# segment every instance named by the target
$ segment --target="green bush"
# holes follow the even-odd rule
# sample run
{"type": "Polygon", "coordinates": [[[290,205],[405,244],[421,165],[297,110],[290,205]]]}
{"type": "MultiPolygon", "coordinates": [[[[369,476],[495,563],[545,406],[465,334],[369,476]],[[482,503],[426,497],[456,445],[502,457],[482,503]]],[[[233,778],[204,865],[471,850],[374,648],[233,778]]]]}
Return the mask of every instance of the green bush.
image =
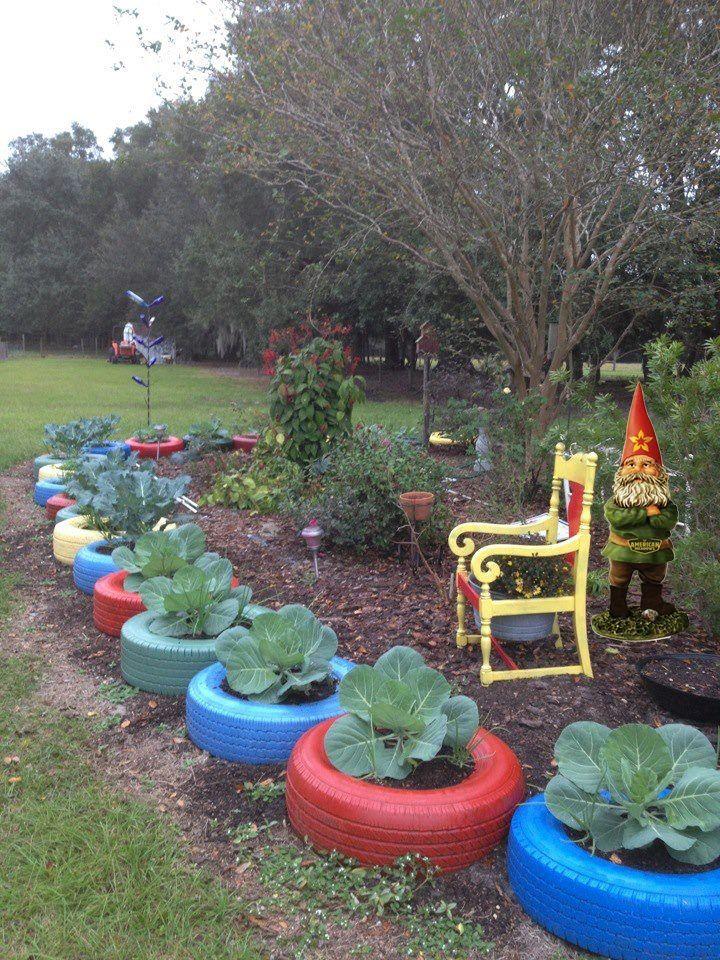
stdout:
{"type": "Polygon", "coordinates": [[[298,351],[277,359],[276,371],[270,384],[270,408],[271,416],[278,429],[288,459],[303,464],[309,464],[321,458],[332,444],[350,433],[353,404],[363,397],[358,378],[348,374],[348,358],[340,342],[316,338],[298,351]]]}
{"type": "Polygon", "coordinates": [[[276,430],[269,430],[259,441],[250,459],[239,459],[237,469],[229,468],[215,476],[210,491],[202,499],[200,503],[210,505],[221,505],[263,513],[269,513],[288,509],[304,488],[304,481],[302,467],[284,455],[284,448],[278,442],[276,430]]]}

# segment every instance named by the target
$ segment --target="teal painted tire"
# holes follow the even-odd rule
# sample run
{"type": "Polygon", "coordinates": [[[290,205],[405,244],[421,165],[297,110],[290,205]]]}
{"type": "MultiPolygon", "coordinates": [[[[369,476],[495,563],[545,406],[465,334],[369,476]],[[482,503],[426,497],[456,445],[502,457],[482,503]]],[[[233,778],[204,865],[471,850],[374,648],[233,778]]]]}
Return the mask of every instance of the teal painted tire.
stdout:
{"type": "Polygon", "coordinates": [[[61,508],[55,516],[55,524],[56,524],[79,514],[79,509],[75,504],[61,508]]]}
{"type": "MultiPolygon", "coordinates": [[[[169,695],[179,695],[184,694],[190,681],[197,673],[216,662],[215,647],[216,639],[186,639],[162,636],[151,632],[150,625],[158,614],[145,612],[132,617],[123,624],[120,636],[121,657],[120,664],[123,677],[128,684],[148,692],[169,695]]],[[[264,608],[257,606],[252,608],[257,616],[264,608]]]]}

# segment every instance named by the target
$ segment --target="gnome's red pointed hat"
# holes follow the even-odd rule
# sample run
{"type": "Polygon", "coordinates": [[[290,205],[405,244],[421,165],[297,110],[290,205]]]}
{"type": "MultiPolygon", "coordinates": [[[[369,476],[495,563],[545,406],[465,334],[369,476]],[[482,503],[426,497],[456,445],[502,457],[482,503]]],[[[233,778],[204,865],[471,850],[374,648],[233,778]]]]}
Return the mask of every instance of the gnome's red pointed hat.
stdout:
{"type": "Polygon", "coordinates": [[[625,443],[622,454],[621,463],[630,457],[637,455],[643,455],[651,458],[662,466],[662,457],[657,439],[656,434],[646,408],[642,386],[638,382],[634,393],[627,423],[625,443]]]}

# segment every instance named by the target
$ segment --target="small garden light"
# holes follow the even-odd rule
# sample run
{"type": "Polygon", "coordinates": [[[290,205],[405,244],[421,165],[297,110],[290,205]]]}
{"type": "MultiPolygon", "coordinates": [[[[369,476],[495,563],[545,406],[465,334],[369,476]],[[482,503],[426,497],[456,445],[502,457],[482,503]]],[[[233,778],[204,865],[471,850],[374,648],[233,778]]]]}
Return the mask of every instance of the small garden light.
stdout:
{"type": "Polygon", "coordinates": [[[300,533],[304,540],[313,557],[313,562],[316,578],[319,578],[319,574],[317,556],[324,533],[317,520],[313,519],[300,533]]]}

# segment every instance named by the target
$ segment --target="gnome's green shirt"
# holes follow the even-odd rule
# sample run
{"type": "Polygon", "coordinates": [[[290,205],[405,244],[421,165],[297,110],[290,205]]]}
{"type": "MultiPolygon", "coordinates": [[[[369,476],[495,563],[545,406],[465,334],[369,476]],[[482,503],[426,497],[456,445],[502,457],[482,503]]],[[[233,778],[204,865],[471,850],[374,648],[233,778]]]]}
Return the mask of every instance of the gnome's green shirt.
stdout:
{"type": "Polygon", "coordinates": [[[660,514],[648,516],[644,507],[628,508],[618,506],[612,498],[604,504],[604,513],[612,532],[629,541],[638,541],[638,547],[642,544],[648,551],[636,550],[608,541],[602,551],[603,556],[611,560],[632,563],[661,564],[672,560],[674,556],[672,547],[652,550],[652,541],[659,543],[668,538],[678,519],[678,509],[672,501],[660,509],[660,514]]]}

